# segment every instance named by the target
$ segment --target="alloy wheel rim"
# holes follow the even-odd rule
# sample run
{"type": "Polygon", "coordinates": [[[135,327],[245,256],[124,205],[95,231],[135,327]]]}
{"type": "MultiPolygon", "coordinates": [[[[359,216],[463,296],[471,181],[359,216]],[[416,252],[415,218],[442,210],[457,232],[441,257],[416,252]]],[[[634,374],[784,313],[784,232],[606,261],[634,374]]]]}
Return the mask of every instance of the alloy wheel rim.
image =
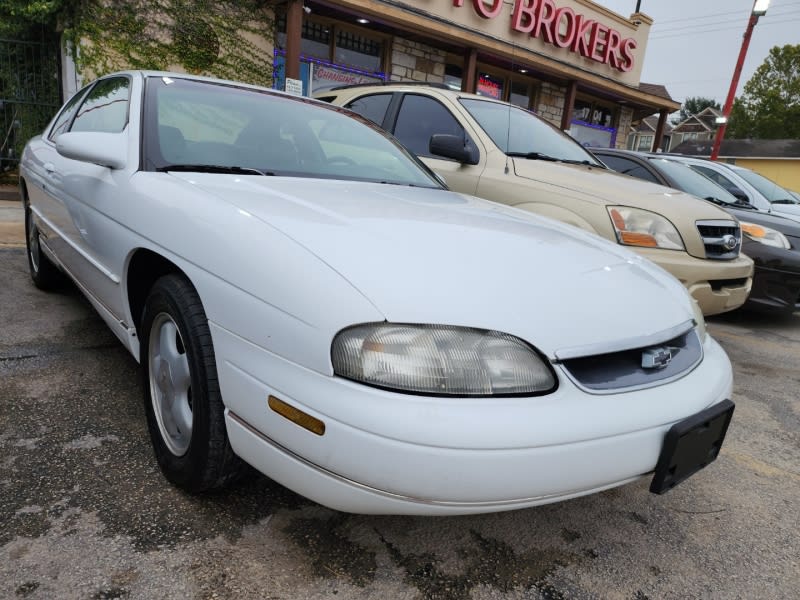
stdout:
{"type": "Polygon", "coordinates": [[[178,457],[184,455],[188,449],[192,433],[192,416],[191,377],[185,346],[175,321],[166,313],[159,313],[154,320],[151,328],[149,342],[149,380],[152,404],[161,437],[170,452],[178,457]]]}

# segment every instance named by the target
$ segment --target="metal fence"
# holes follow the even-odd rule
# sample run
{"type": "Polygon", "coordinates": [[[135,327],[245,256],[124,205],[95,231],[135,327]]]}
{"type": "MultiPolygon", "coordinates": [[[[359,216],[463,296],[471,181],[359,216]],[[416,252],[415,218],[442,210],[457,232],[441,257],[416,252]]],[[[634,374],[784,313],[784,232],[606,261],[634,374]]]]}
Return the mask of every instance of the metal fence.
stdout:
{"type": "Polygon", "coordinates": [[[59,48],[57,42],[37,42],[0,39],[0,172],[15,168],[24,145],[29,138],[41,132],[61,104],[60,65],[59,48]]]}

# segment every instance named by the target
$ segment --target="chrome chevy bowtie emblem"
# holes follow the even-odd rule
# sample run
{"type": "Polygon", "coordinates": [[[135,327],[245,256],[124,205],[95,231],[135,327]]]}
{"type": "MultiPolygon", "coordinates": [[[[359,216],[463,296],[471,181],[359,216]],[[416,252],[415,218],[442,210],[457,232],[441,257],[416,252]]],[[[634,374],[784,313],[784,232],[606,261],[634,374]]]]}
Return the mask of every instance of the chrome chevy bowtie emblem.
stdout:
{"type": "Polygon", "coordinates": [[[730,251],[736,249],[738,242],[735,236],[729,234],[725,234],[722,239],[722,244],[725,249],[730,251]]]}
{"type": "Polygon", "coordinates": [[[672,361],[672,354],[670,349],[666,347],[661,347],[657,348],[651,348],[643,351],[641,367],[645,369],[660,369],[665,367],[672,361]]]}

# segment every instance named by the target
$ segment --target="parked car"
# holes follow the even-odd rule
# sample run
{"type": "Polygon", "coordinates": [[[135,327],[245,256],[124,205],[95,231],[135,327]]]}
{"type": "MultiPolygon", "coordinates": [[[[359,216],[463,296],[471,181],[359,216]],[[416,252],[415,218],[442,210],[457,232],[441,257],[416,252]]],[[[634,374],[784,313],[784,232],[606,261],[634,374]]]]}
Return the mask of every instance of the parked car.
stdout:
{"type": "Polygon", "coordinates": [[[105,76],[74,95],[44,132],[26,145],[20,166],[31,278],[42,289],[55,285],[60,271],[72,277],[111,329],[142,366],[148,427],[158,464],[168,480],[191,493],[221,486],[242,472],[242,460],[291,489],[332,508],[361,513],[456,514],[507,510],[577,497],[652,475],[651,491],[662,493],[715,459],[733,411],[731,366],[722,348],[706,333],[702,315],[681,284],[650,262],[605,240],[556,222],[444,189],[436,177],[379,128],[341,108],[253,86],[179,74],[132,71],[105,76]]]}
{"type": "Polygon", "coordinates": [[[475,195],[569,223],[636,250],[675,276],[685,285],[707,316],[731,310],[743,305],[751,288],[752,260],[740,254],[740,230],[737,222],[722,210],[684,194],[675,194],[670,204],[662,202],[662,189],[622,177],[606,168],[574,140],[526,110],[482,96],[437,87],[398,83],[389,85],[367,85],[347,86],[321,92],[319,98],[355,111],[381,125],[444,179],[452,190],[475,195]]]}
{"type": "Polygon", "coordinates": [[[671,157],[655,153],[643,153],[614,149],[598,148],[591,151],[609,167],[621,173],[674,188],[715,203],[734,216],[739,219],[743,234],[742,252],[753,259],[755,264],[752,289],[745,306],[753,308],[790,313],[800,308],[800,224],[768,211],[760,210],[748,203],[738,199],[700,172],[671,157]]]}
{"type": "Polygon", "coordinates": [[[740,200],[746,201],[758,209],[764,211],[772,212],[784,217],[800,222],[800,207],[791,193],[770,180],[753,171],[736,165],[685,155],[670,154],[669,156],[686,164],[714,181],[740,200]]]}

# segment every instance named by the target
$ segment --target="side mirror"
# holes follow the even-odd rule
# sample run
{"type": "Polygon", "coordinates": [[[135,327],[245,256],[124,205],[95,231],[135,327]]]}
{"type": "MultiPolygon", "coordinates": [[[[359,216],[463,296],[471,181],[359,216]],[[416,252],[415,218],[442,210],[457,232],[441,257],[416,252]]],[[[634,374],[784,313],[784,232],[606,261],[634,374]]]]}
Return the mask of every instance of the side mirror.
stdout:
{"type": "Polygon", "coordinates": [[[127,133],[124,131],[120,133],[92,132],[69,132],[59,135],[56,139],[56,150],[60,155],[71,159],[95,164],[113,169],[122,169],[127,163],[127,133]]]}
{"type": "Polygon", "coordinates": [[[465,138],[461,136],[446,134],[435,134],[431,136],[429,143],[429,150],[432,154],[455,160],[462,163],[474,165],[479,163],[479,150],[465,138]]]}

